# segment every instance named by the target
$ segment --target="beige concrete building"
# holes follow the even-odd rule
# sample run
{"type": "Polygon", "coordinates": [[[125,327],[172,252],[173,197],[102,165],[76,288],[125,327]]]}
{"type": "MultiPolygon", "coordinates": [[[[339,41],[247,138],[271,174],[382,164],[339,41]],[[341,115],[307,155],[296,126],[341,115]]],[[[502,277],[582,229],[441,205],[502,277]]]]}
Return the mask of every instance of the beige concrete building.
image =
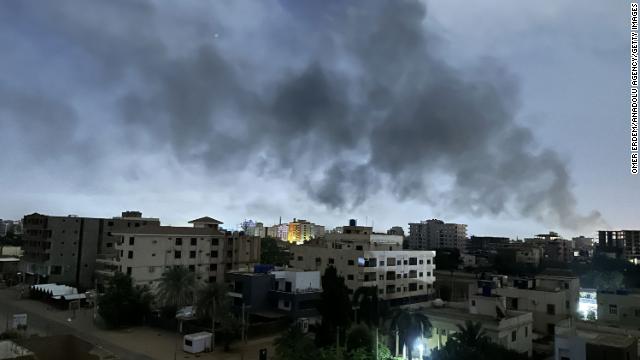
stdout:
{"type": "Polygon", "coordinates": [[[640,333],[637,329],[621,329],[615,326],[605,326],[591,322],[570,319],[566,319],[557,323],[555,327],[554,348],[554,360],[587,360],[638,359],[638,340],[640,333]]]}
{"type": "Polygon", "coordinates": [[[443,248],[458,248],[461,253],[465,251],[467,240],[467,225],[463,224],[445,223],[442,220],[432,219],[423,221],[419,223],[409,223],[409,229],[408,244],[410,249],[417,250],[433,250],[443,248]]]}
{"type": "Polygon", "coordinates": [[[293,221],[288,223],[287,240],[288,242],[297,244],[301,244],[305,241],[307,241],[314,238],[318,238],[324,236],[325,232],[324,226],[318,225],[302,219],[295,219],[294,217],[293,221]]]}
{"type": "Polygon", "coordinates": [[[533,313],[534,331],[540,334],[553,335],[555,323],[577,314],[579,290],[579,279],[573,275],[550,274],[544,274],[531,278],[514,278],[508,279],[508,283],[496,284],[495,294],[506,297],[507,309],[512,310],[527,311],[533,313]]]}
{"type": "Polygon", "coordinates": [[[292,258],[289,264],[295,268],[306,270],[319,270],[322,274],[328,266],[334,266],[340,276],[344,277],[346,285],[352,293],[361,287],[377,287],[380,299],[389,301],[391,305],[420,302],[428,299],[431,293],[435,277],[434,251],[420,251],[402,250],[402,236],[373,233],[371,227],[357,226],[354,221],[350,226],[344,226],[341,233],[326,234],[324,238],[304,245],[295,246],[291,248],[292,258]]]}
{"type": "Polygon", "coordinates": [[[54,282],[73,285],[83,288],[90,288],[94,286],[94,274],[96,259],[100,257],[112,257],[116,255],[114,245],[117,239],[112,233],[129,229],[143,229],[149,227],[156,227],[160,225],[158,218],[143,218],[140,212],[132,211],[122,212],[122,217],[104,218],[93,218],[73,216],[50,216],[35,213],[24,217],[23,222],[24,226],[23,245],[24,255],[21,262],[21,270],[26,273],[28,281],[39,282],[54,282]]]}
{"type": "Polygon", "coordinates": [[[472,294],[467,302],[452,302],[444,303],[436,301],[428,303],[428,306],[419,310],[427,316],[432,324],[432,336],[427,339],[427,349],[438,349],[444,346],[452,335],[460,331],[459,326],[464,327],[466,320],[481,324],[484,332],[491,342],[501,345],[512,350],[532,356],[532,329],[533,321],[531,312],[506,309],[506,299],[501,296],[492,295],[472,294]]]}
{"type": "Polygon", "coordinates": [[[174,266],[184,266],[196,274],[197,281],[206,282],[223,282],[226,271],[249,268],[258,263],[260,258],[260,238],[246,235],[239,232],[224,231],[218,228],[221,222],[207,216],[190,222],[194,227],[159,226],[143,228],[132,228],[114,233],[119,239],[115,247],[118,256],[108,259],[97,260],[101,266],[96,272],[102,278],[112,276],[116,270],[130,275],[136,284],[155,287],[160,279],[164,271],[174,266]]]}
{"type": "Polygon", "coordinates": [[[599,324],[619,326],[620,327],[632,327],[637,329],[640,322],[640,294],[635,293],[631,293],[625,290],[620,290],[616,291],[598,291],[597,296],[597,321],[599,324]]]}

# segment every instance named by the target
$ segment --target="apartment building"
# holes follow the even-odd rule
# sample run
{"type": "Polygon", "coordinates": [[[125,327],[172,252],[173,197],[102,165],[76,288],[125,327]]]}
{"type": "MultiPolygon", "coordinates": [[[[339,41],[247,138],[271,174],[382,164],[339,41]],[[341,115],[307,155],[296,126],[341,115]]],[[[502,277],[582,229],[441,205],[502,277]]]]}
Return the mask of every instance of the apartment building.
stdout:
{"type": "Polygon", "coordinates": [[[512,310],[527,311],[533,313],[533,325],[534,331],[540,334],[550,335],[554,334],[554,327],[557,322],[570,317],[577,313],[579,292],[579,280],[576,276],[558,273],[544,273],[533,278],[510,278],[507,283],[496,284],[495,294],[506,297],[507,309],[512,310]]]}
{"type": "Polygon", "coordinates": [[[517,352],[532,356],[532,338],[533,318],[530,312],[506,309],[506,297],[480,292],[471,295],[467,301],[461,302],[450,302],[444,303],[437,301],[430,302],[428,306],[419,310],[428,317],[432,325],[432,335],[427,340],[427,349],[439,349],[445,346],[450,337],[460,331],[459,326],[464,327],[466,320],[481,324],[486,337],[492,342],[517,352]]]}
{"type": "Polygon", "coordinates": [[[287,237],[287,241],[291,243],[301,244],[305,241],[307,241],[314,238],[318,238],[324,236],[325,232],[324,226],[318,225],[302,219],[295,219],[294,217],[293,221],[288,223],[287,237]]]}
{"type": "Polygon", "coordinates": [[[467,244],[467,225],[463,224],[446,223],[438,219],[424,220],[419,223],[409,223],[409,230],[408,245],[411,250],[433,250],[443,248],[458,248],[460,252],[464,252],[467,244]]]}
{"type": "Polygon", "coordinates": [[[599,324],[612,325],[623,327],[630,327],[637,328],[637,325],[640,321],[640,294],[632,293],[627,290],[617,290],[615,291],[598,291],[596,299],[597,301],[597,321],[599,324]]]}
{"type": "Polygon", "coordinates": [[[510,239],[505,237],[483,236],[474,236],[472,235],[469,239],[467,250],[492,250],[501,245],[505,245],[509,243],[510,239]]]}
{"type": "Polygon", "coordinates": [[[321,274],[329,266],[335,267],[339,275],[345,278],[345,283],[351,294],[361,287],[377,287],[380,298],[388,301],[392,305],[397,305],[425,301],[433,291],[432,287],[435,280],[434,272],[435,268],[434,259],[435,251],[424,251],[402,250],[402,243],[403,237],[399,235],[378,234],[373,232],[371,227],[357,226],[353,219],[349,226],[344,226],[341,233],[326,234],[323,240],[308,244],[291,247],[292,258],[289,264],[295,268],[305,270],[318,270],[321,274]]]}
{"type": "Polygon", "coordinates": [[[619,230],[615,231],[598,231],[598,245],[601,250],[609,252],[615,252],[620,256],[625,259],[636,263],[640,262],[640,230],[619,230]]]}
{"type": "Polygon", "coordinates": [[[205,282],[223,282],[225,273],[235,269],[251,267],[259,262],[260,254],[260,239],[237,231],[226,231],[219,229],[220,221],[207,217],[203,217],[189,222],[193,227],[156,226],[141,228],[132,228],[112,233],[119,238],[115,248],[117,256],[98,260],[101,266],[96,272],[102,280],[111,276],[117,271],[130,275],[135,284],[155,287],[161,278],[163,272],[171,267],[182,266],[195,273],[198,281],[205,282]]]}
{"type": "Polygon", "coordinates": [[[544,246],[536,245],[532,243],[515,242],[513,243],[501,244],[496,246],[495,250],[498,255],[508,258],[515,262],[515,263],[533,267],[538,267],[544,259],[544,246]]]}
{"type": "Polygon", "coordinates": [[[570,240],[564,239],[558,234],[554,232],[550,232],[547,234],[539,234],[532,238],[525,238],[525,244],[542,247],[544,251],[544,260],[548,262],[565,263],[573,262],[573,242],[570,240]]]}
{"type": "Polygon", "coordinates": [[[112,233],[129,229],[143,229],[149,227],[160,226],[158,218],[143,218],[141,213],[136,211],[127,211],[122,213],[122,217],[104,218],[98,218],[80,217],[72,215],[66,216],[49,216],[36,213],[25,216],[22,222],[24,227],[23,242],[24,255],[21,262],[21,269],[27,276],[27,281],[36,282],[54,282],[72,285],[82,288],[90,288],[94,286],[94,271],[97,257],[112,257],[116,255],[114,248],[117,238],[112,233]]]}

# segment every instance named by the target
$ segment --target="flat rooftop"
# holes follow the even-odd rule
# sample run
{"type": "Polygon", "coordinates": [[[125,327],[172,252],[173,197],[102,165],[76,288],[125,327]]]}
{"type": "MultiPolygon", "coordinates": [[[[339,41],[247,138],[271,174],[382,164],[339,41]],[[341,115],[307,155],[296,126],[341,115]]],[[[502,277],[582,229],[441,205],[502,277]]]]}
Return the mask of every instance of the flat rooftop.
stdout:
{"type": "MultiPolygon", "coordinates": [[[[499,321],[496,317],[487,315],[470,313],[466,307],[460,307],[448,305],[441,307],[429,307],[418,310],[436,321],[438,318],[457,319],[465,321],[469,320],[474,322],[487,323],[498,325],[499,321]]],[[[511,319],[528,314],[525,312],[507,310],[505,319],[511,319]]]]}

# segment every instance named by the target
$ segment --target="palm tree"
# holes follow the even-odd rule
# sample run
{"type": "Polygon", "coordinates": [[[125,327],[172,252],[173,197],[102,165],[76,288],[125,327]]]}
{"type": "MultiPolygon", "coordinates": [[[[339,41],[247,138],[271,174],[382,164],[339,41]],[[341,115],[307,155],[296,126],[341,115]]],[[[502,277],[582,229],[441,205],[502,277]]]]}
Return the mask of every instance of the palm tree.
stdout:
{"type": "Polygon", "coordinates": [[[196,309],[198,316],[211,318],[212,328],[212,347],[215,347],[215,325],[216,321],[223,321],[223,316],[222,315],[230,312],[230,305],[228,296],[228,287],[225,285],[217,283],[210,283],[199,289],[197,295],[197,305],[196,309]]]}
{"type": "Polygon", "coordinates": [[[157,294],[162,304],[166,306],[172,306],[179,307],[192,304],[195,292],[196,286],[194,273],[184,267],[178,266],[174,266],[163,273],[158,288],[157,294]]]}
{"type": "Polygon", "coordinates": [[[429,336],[432,326],[427,316],[422,313],[408,309],[398,308],[391,313],[390,319],[391,321],[390,328],[396,331],[397,335],[397,344],[403,347],[406,346],[409,360],[412,360],[412,351],[413,345],[417,339],[425,336],[429,336]]]}
{"type": "Polygon", "coordinates": [[[479,348],[486,343],[487,339],[485,331],[482,328],[482,324],[478,322],[474,322],[467,320],[464,325],[457,325],[459,331],[452,336],[452,340],[457,342],[462,345],[471,348],[479,348]]]}
{"type": "Polygon", "coordinates": [[[379,307],[377,287],[359,287],[354,293],[352,297],[352,306],[354,310],[354,322],[358,323],[361,321],[370,326],[377,326],[379,315],[379,307]]]}

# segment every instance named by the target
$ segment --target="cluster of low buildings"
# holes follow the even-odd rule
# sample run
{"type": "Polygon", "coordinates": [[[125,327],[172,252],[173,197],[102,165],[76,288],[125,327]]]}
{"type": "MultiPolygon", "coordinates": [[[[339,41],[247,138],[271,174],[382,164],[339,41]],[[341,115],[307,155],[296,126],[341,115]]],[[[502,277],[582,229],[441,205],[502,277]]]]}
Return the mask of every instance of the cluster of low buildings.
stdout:
{"type": "Polygon", "coordinates": [[[375,288],[379,299],[392,307],[411,307],[426,314],[433,324],[432,335],[425,344],[427,350],[440,347],[468,321],[479,322],[490,340],[523,354],[546,353],[557,359],[637,358],[640,314],[640,295],[625,291],[581,290],[578,277],[565,270],[553,269],[550,265],[589,261],[595,250],[633,262],[640,260],[640,230],[600,231],[597,240],[582,236],[566,240],[553,231],[521,240],[489,236],[467,236],[467,226],[433,219],[410,223],[408,235],[399,225],[380,233],[351,219],[348,224],[326,231],[324,226],[300,219],[265,227],[262,222],[246,221],[239,230],[224,230],[221,222],[208,216],[190,220],[188,226],[165,226],[156,218],[143,217],[138,211],[127,211],[116,217],[102,218],[32,214],[22,218],[22,248],[0,248],[0,271],[3,257],[19,260],[13,263],[26,282],[68,284],[83,289],[98,289],[117,272],[129,275],[135,284],[156,288],[165,270],[178,266],[188,268],[200,283],[229,283],[235,308],[253,320],[286,319],[307,322],[319,321],[316,306],[322,294],[321,277],[328,267],[334,267],[351,294],[364,287],[375,288]],[[281,240],[278,244],[290,254],[288,266],[277,268],[268,264],[260,264],[261,240],[267,237],[281,240]],[[545,264],[548,270],[528,276],[503,275],[491,269],[498,259],[533,269],[545,264]],[[453,250],[461,256],[458,269],[436,269],[436,252],[453,250]],[[587,302],[593,317],[585,320],[584,307],[587,302]]]}

